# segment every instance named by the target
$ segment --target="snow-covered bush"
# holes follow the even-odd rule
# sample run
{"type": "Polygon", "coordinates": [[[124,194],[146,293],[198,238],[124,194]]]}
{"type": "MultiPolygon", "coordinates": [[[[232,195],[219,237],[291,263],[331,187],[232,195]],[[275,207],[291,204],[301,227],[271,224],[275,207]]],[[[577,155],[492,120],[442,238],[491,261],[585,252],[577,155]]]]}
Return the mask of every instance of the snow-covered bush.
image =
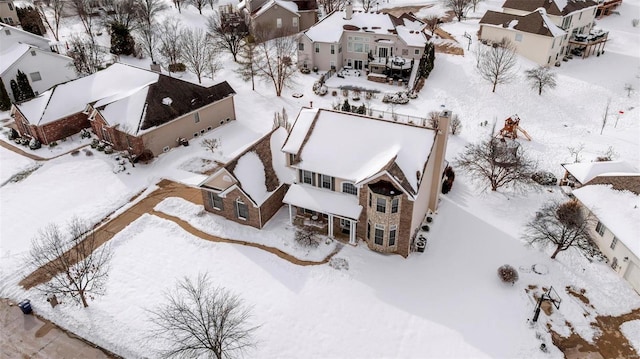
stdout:
{"type": "Polygon", "coordinates": [[[50,143],[49,146],[51,148],[55,147],[59,144],[55,141],[54,141],[50,143]]]}
{"type": "Polygon", "coordinates": [[[344,258],[338,258],[334,257],[330,259],[329,264],[332,268],[339,270],[347,270],[349,269],[349,265],[348,261],[344,258]]]}
{"type": "Polygon", "coordinates": [[[7,133],[7,136],[9,140],[14,140],[19,137],[19,135],[17,131],[14,129],[12,128],[11,127],[7,133]]]}
{"type": "Polygon", "coordinates": [[[92,147],[90,148],[97,148],[100,143],[101,142],[97,139],[93,139],[90,146],[92,147]]]}
{"type": "Polygon", "coordinates": [[[86,129],[82,129],[80,132],[80,137],[83,138],[89,138],[91,137],[91,133],[86,129]]]}
{"type": "Polygon", "coordinates": [[[320,243],[318,236],[312,231],[306,228],[300,228],[296,230],[295,239],[297,243],[304,247],[317,248],[320,243]]]}
{"type": "Polygon", "coordinates": [[[517,270],[513,267],[507,264],[504,265],[498,268],[498,275],[501,280],[506,283],[510,283],[513,285],[519,278],[519,276],[517,270]]]}
{"type": "Polygon", "coordinates": [[[32,150],[40,149],[41,147],[41,143],[37,139],[33,138],[29,141],[29,148],[32,150]]]}
{"type": "Polygon", "coordinates": [[[112,154],[113,152],[114,151],[112,146],[108,145],[107,144],[104,148],[104,153],[107,154],[112,154]]]}

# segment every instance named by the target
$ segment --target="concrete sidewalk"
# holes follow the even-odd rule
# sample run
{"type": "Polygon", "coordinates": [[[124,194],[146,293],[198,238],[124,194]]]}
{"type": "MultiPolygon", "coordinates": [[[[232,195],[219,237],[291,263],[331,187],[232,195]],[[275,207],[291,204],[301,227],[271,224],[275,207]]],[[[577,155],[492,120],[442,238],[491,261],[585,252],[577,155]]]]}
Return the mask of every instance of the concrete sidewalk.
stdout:
{"type": "Polygon", "coordinates": [[[86,359],[101,358],[118,358],[118,357],[93,346],[73,335],[59,328],[54,324],[31,314],[25,315],[16,304],[6,299],[0,299],[0,359],[8,358],[63,358],[67,359],[80,358],[86,359]]]}

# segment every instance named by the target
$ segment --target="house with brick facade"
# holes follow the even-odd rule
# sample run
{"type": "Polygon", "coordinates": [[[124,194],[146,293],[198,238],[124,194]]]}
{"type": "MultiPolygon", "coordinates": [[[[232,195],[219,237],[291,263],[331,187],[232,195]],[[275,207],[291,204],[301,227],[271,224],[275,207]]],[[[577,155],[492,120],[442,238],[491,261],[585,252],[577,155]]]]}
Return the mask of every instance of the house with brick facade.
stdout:
{"type": "Polygon", "coordinates": [[[628,282],[640,294],[640,172],[633,173],[613,173],[597,177],[578,189],[573,190],[572,194],[587,210],[596,220],[590,223],[589,228],[591,236],[598,247],[607,259],[611,269],[628,282]]]}
{"type": "Polygon", "coordinates": [[[77,78],[78,76],[74,69],[72,59],[48,50],[43,50],[34,46],[22,43],[17,43],[9,47],[0,51],[0,76],[11,101],[15,101],[16,97],[10,86],[10,81],[17,78],[18,71],[22,72],[26,75],[30,85],[36,95],[45,91],[58,84],[72,80],[77,78]]]}
{"type": "Polygon", "coordinates": [[[155,156],[213,129],[235,119],[235,111],[233,99],[234,91],[226,81],[210,87],[204,87],[154,72],[127,65],[116,63],[106,69],[85,77],[56,86],[33,99],[13,106],[12,111],[17,129],[21,135],[38,139],[43,145],[51,143],[90,127],[99,139],[109,144],[116,150],[128,150],[134,157],[148,151],[155,156]]]}
{"type": "MultiPolygon", "coordinates": [[[[287,165],[295,171],[296,177],[283,198],[283,202],[288,205],[291,222],[295,224],[313,226],[332,238],[342,238],[354,245],[361,239],[374,251],[399,254],[406,257],[410,252],[427,214],[437,210],[443,172],[446,166],[445,155],[449,130],[434,129],[326,109],[305,108],[301,110],[282,149],[286,155],[287,165]]],[[[449,129],[450,111],[443,111],[438,122],[442,129],[449,129]]]]}
{"type": "Polygon", "coordinates": [[[374,73],[383,73],[388,70],[406,71],[410,72],[414,65],[417,66],[422,55],[428,38],[424,32],[425,24],[410,13],[403,14],[399,17],[379,12],[366,12],[354,10],[350,2],[343,10],[332,12],[302,34],[299,39],[298,48],[298,67],[303,68],[316,68],[322,71],[337,70],[346,66],[356,70],[368,71],[374,73]]]}
{"type": "Polygon", "coordinates": [[[506,0],[502,7],[502,12],[487,11],[480,21],[480,29],[478,33],[478,38],[485,43],[498,43],[504,38],[508,39],[516,48],[517,53],[543,66],[559,65],[565,56],[575,49],[586,56],[594,52],[601,53],[608,36],[607,32],[593,29],[597,8],[597,2],[592,0],[572,0],[566,1],[550,0],[506,0]]]}
{"type": "Polygon", "coordinates": [[[279,127],[264,136],[206,179],[200,185],[204,206],[207,211],[220,215],[232,221],[261,229],[282,206],[283,197],[293,180],[294,172],[286,166],[285,156],[281,149],[288,132],[283,127],[279,127]]]}

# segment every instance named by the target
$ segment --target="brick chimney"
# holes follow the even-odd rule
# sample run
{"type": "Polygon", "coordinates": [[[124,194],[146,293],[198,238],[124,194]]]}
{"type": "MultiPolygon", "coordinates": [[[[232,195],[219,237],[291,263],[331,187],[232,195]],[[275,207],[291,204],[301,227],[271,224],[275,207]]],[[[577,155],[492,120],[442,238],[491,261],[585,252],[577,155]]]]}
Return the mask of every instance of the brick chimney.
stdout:
{"type": "Polygon", "coordinates": [[[345,7],[345,19],[348,20],[352,20],[353,8],[351,1],[348,1],[345,7]]]}
{"type": "Polygon", "coordinates": [[[451,116],[452,116],[451,111],[445,109],[441,113],[438,119],[438,126],[436,130],[435,144],[432,152],[434,162],[428,207],[431,211],[436,212],[438,204],[438,201],[441,190],[442,175],[445,168],[445,161],[446,149],[448,141],[451,116]]]}

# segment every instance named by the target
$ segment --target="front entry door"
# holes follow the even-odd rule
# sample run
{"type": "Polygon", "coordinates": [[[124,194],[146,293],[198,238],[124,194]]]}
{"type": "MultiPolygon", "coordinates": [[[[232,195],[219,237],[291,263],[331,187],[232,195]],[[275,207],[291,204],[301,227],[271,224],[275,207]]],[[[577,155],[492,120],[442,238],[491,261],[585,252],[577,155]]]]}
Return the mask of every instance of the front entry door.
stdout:
{"type": "Polygon", "coordinates": [[[363,61],[361,60],[354,60],[354,68],[358,70],[362,70],[363,68],[363,61]]]}

